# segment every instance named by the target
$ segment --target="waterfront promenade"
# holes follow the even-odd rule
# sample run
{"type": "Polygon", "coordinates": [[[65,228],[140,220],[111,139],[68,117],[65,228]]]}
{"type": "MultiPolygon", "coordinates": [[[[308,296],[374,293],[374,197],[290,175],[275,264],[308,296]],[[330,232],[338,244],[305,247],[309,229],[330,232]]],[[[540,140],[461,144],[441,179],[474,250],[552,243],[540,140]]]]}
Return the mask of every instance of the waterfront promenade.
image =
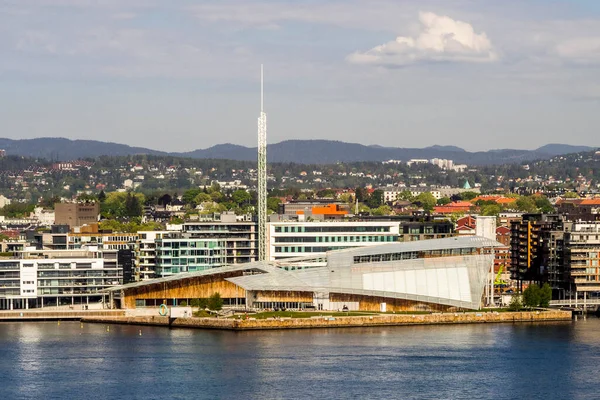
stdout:
{"type": "Polygon", "coordinates": [[[563,321],[571,321],[572,313],[568,311],[549,310],[547,311],[493,312],[441,313],[410,315],[406,314],[379,314],[367,316],[350,316],[334,317],[325,315],[318,315],[308,318],[273,318],[267,319],[239,318],[173,318],[157,316],[86,316],[81,318],[82,322],[117,324],[145,325],[208,329],[215,329],[241,331],[253,330],[331,328],[390,326],[417,325],[464,324],[493,323],[563,321]]]}

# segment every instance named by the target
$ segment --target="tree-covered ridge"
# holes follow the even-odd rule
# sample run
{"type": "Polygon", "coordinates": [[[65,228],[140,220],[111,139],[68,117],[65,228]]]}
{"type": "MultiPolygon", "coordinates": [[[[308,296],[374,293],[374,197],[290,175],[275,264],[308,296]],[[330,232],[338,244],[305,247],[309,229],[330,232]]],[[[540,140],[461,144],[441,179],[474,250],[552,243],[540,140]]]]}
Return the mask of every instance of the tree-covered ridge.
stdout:
{"type": "MultiPolygon", "coordinates": [[[[65,168],[45,160],[11,156],[0,158],[0,194],[28,202],[35,202],[55,196],[68,198],[86,191],[93,193],[102,190],[109,192],[126,189],[125,184],[129,181],[135,191],[146,194],[157,191],[180,193],[188,188],[209,186],[214,182],[234,182],[239,186],[255,187],[256,183],[256,166],[254,162],[242,161],[195,159],[170,156],[138,155],[134,156],[108,156],[74,161],[72,167],[65,168]]],[[[404,164],[385,164],[373,162],[341,163],[322,165],[311,165],[288,163],[269,163],[269,188],[330,189],[400,185],[410,186],[423,184],[456,187],[462,186],[465,181],[480,184],[482,191],[511,190],[517,188],[577,190],[581,188],[597,189],[600,178],[600,156],[593,152],[585,152],[522,165],[511,164],[470,168],[463,172],[445,171],[431,164],[408,165],[404,164]]]]}

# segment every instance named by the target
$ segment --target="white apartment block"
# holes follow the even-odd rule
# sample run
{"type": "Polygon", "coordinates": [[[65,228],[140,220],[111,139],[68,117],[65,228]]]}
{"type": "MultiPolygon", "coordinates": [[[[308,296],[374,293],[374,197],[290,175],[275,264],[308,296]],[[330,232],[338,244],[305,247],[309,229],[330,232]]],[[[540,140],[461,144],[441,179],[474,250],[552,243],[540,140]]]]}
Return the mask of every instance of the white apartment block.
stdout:
{"type": "MultiPolygon", "coordinates": [[[[378,222],[350,221],[346,222],[272,222],[268,224],[268,234],[267,259],[272,261],[300,257],[312,257],[324,259],[327,251],[354,248],[354,247],[376,245],[398,241],[399,234],[399,223],[386,221],[378,222]]],[[[318,261],[313,267],[324,263],[318,261]]]]}

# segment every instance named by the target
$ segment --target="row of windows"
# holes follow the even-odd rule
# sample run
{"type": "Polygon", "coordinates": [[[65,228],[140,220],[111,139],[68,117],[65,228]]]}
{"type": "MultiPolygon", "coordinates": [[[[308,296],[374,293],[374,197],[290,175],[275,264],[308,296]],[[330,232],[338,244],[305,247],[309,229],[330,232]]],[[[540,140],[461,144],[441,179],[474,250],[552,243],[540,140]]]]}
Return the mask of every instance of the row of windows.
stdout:
{"type": "Polygon", "coordinates": [[[223,251],[207,250],[171,250],[173,251],[167,250],[160,250],[156,252],[158,257],[169,257],[192,256],[212,256],[219,255],[223,253],[223,251]]]}
{"type": "Polygon", "coordinates": [[[309,247],[311,246],[284,246],[282,247],[276,247],[275,250],[278,253],[286,253],[290,252],[295,253],[317,253],[349,248],[348,247],[324,246],[323,247],[317,246],[309,247]]]}
{"type": "Polygon", "coordinates": [[[275,243],[312,243],[316,242],[320,243],[324,243],[349,242],[392,242],[396,241],[396,236],[327,236],[323,237],[319,236],[317,237],[275,237],[275,243]]]}
{"type": "Polygon", "coordinates": [[[431,258],[448,256],[469,255],[476,254],[476,248],[458,248],[456,249],[444,249],[413,252],[391,253],[370,255],[356,256],[354,258],[354,263],[366,263],[381,262],[423,258],[431,258]]]}
{"type": "Polygon", "coordinates": [[[166,241],[157,241],[157,247],[170,248],[174,249],[185,248],[210,248],[225,247],[225,242],[205,241],[189,241],[191,242],[185,241],[180,242],[178,241],[174,242],[166,241]]]}
{"type": "Polygon", "coordinates": [[[22,283],[24,284],[22,285],[33,284],[35,283],[35,281],[23,281],[22,283]]]}
{"type": "Polygon", "coordinates": [[[158,267],[165,265],[192,265],[196,264],[201,265],[220,265],[225,263],[224,257],[215,257],[213,258],[184,258],[164,259],[160,259],[158,263],[158,267]]]}
{"type": "Polygon", "coordinates": [[[390,226],[275,226],[275,233],[340,233],[345,232],[350,233],[373,232],[390,232],[390,226]]]}

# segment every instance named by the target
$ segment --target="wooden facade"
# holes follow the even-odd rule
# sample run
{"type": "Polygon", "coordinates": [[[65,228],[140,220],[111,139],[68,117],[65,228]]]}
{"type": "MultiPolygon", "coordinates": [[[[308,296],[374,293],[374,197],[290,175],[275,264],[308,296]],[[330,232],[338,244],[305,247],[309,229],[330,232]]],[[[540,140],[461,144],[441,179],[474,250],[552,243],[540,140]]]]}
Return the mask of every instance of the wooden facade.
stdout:
{"type": "Polygon", "coordinates": [[[380,311],[380,307],[381,303],[386,303],[386,310],[391,312],[394,311],[399,312],[408,311],[417,312],[421,311],[434,312],[445,312],[455,310],[455,307],[431,303],[427,303],[409,300],[382,297],[358,295],[354,294],[346,294],[330,293],[330,301],[335,302],[358,302],[360,311],[371,311],[376,312],[380,311]]]}
{"type": "Polygon", "coordinates": [[[166,301],[172,299],[185,299],[208,298],[215,293],[219,293],[222,298],[245,298],[246,294],[245,290],[234,284],[224,279],[226,278],[239,276],[243,273],[239,272],[200,276],[151,284],[130,288],[124,289],[122,297],[122,307],[127,308],[136,308],[136,300],[149,299],[163,299],[166,301]]]}

